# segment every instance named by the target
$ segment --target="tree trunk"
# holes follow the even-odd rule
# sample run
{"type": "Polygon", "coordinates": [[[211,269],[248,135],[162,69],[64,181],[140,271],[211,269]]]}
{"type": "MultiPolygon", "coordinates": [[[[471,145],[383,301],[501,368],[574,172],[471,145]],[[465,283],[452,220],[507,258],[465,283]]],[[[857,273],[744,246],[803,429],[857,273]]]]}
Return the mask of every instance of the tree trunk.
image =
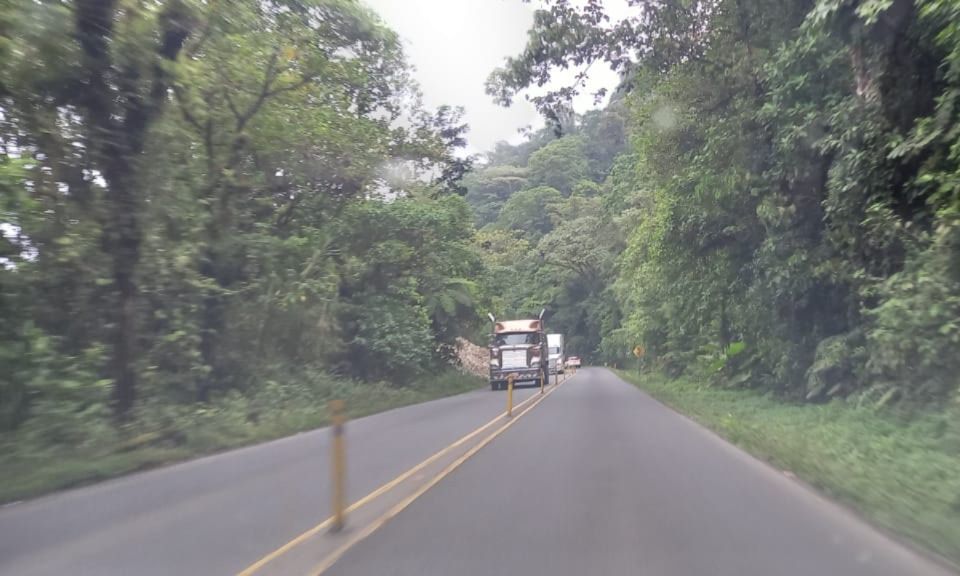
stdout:
{"type": "Polygon", "coordinates": [[[726,295],[720,297],[719,316],[719,342],[721,351],[726,351],[730,344],[730,337],[729,320],[726,307],[726,295]]]}
{"type": "Polygon", "coordinates": [[[113,272],[117,293],[118,303],[113,342],[112,375],[114,379],[113,399],[117,415],[122,419],[127,416],[135,401],[137,382],[135,366],[137,329],[136,316],[136,287],[134,276],[139,256],[138,246],[122,249],[114,256],[113,272]]]}
{"type": "Polygon", "coordinates": [[[136,399],[137,377],[136,364],[138,339],[137,320],[137,293],[136,272],[141,256],[142,231],[140,226],[139,213],[140,208],[134,188],[138,162],[135,155],[109,162],[103,174],[108,183],[107,195],[110,208],[108,225],[105,229],[106,247],[111,258],[114,293],[117,300],[112,320],[113,328],[111,339],[113,352],[110,364],[111,376],[114,380],[113,397],[115,413],[120,420],[126,418],[136,399]]]}
{"type": "Polygon", "coordinates": [[[208,293],[203,300],[202,328],[200,345],[203,362],[210,370],[206,378],[200,382],[197,392],[197,401],[206,402],[209,398],[210,390],[222,380],[223,370],[219,357],[220,341],[220,336],[225,326],[225,304],[222,297],[219,293],[208,293]]]}
{"type": "Polygon", "coordinates": [[[141,67],[131,66],[120,70],[113,60],[114,29],[118,22],[116,0],[78,0],[74,10],[77,41],[81,47],[86,89],[74,95],[88,125],[90,148],[102,169],[106,187],[107,220],[103,222],[104,248],[111,260],[113,286],[118,305],[112,317],[110,373],[114,381],[113,396],[115,414],[119,420],[127,418],[136,398],[137,384],[137,301],[136,270],[139,262],[142,236],[139,219],[138,175],[145,141],[151,125],[158,117],[167,96],[169,78],[162,61],[175,61],[194,21],[187,5],[180,0],[171,0],[163,4],[157,20],[159,42],[154,48],[154,61],[141,67]]]}

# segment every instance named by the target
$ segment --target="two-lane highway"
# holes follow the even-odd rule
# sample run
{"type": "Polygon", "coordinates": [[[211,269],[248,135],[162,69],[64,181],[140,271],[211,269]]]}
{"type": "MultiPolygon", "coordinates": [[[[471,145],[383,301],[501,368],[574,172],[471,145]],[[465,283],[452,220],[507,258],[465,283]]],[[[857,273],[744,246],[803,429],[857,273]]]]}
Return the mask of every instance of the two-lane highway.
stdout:
{"type": "Polygon", "coordinates": [[[511,419],[501,418],[506,393],[479,391],[371,416],[348,424],[350,501],[355,501],[413,467],[418,472],[349,519],[348,530],[336,536],[317,530],[308,538],[297,538],[329,516],[328,430],[318,431],[56,495],[0,510],[0,575],[235,574],[253,565],[255,574],[360,576],[373,575],[534,575],[640,574],[647,576],[948,576],[950,572],[886,537],[836,505],[658,403],[604,369],[585,369],[541,398],[535,388],[517,391],[516,400],[527,404],[511,419]],[[427,468],[417,465],[453,445],[459,447],[427,468]]]}

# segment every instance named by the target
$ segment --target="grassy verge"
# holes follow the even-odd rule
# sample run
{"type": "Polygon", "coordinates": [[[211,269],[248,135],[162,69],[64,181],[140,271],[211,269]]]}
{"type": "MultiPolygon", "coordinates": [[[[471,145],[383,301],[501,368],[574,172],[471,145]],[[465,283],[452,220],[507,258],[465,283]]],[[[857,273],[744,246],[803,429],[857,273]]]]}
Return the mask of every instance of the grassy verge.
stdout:
{"type": "Polygon", "coordinates": [[[338,398],[346,400],[349,416],[353,418],[471,390],[485,383],[483,379],[450,370],[406,387],[338,380],[324,374],[308,376],[288,385],[268,381],[256,393],[227,395],[199,408],[195,406],[173,406],[154,403],[143,406],[135,419],[121,430],[109,425],[103,414],[68,415],[54,414],[34,418],[15,434],[0,435],[0,502],[9,502],[36,496],[54,490],[75,486],[224,450],[274,439],[327,425],[327,400],[338,398]]]}
{"type": "Polygon", "coordinates": [[[686,380],[671,380],[659,375],[621,372],[621,376],[675,409],[689,416],[755,455],[789,471],[834,498],[852,507],[869,520],[940,554],[956,563],[960,563],[960,436],[957,423],[946,414],[928,414],[906,420],[889,413],[858,407],[840,401],[825,405],[791,405],[748,390],[732,390],[702,385],[686,380]]]}

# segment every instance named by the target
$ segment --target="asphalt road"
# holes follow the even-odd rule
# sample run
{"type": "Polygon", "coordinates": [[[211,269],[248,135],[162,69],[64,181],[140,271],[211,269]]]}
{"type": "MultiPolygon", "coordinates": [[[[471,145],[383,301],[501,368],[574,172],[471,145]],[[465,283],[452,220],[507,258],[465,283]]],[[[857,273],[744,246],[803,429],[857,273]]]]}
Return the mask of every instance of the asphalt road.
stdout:
{"type": "MultiPolygon", "coordinates": [[[[0,509],[0,576],[86,575],[233,575],[329,516],[329,430],[320,430],[62,493],[0,509]]],[[[504,396],[487,389],[385,412],[348,423],[348,499],[353,502],[504,411],[504,396]]],[[[535,388],[517,389],[517,403],[535,393],[535,388]]]]}
{"type": "MultiPolygon", "coordinates": [[[[383,525],[356,513],[353,524],[342,536],[315,535],[335,547],[367,532],[361,522],[381,527],[353,544],[326,573],[339,576],[382,575],[602,575],[639,574],[645,576],[945,576],[949,573],[867,526],[848,512],[656,402],[603,369],[586,369],[518,416],[489,443],[479,442],[473,454],[443,477],[383,525]]],[[[236,573],[329,516],[328,431],[322,430],[35,500],[0,510],[0,575],[227,575],[236,573]]],[[[354,501],[495,417],[503,410],[504,394],[484,390],[367,417],[348,424],[349,500],[354,501]]],[[[293,551],[257,574],[310,574],[322,547],[316,539],[301,546],[302,565],[293,551]]],[[[516,393],[518,403],[536,392],[530,389],[516,393]]],[[[415,478],[428,487],[430,478],[415,478]]]]}
{"type": "Polygon", "coordinates": [[[523,575],[762,576],[941,576],[949,573],[921,558],[865,525],[846,511],[668,409],[605,370],[588,368],[557,390],[551,397],[371,536],[353,547],[326,573],[334,576],[387,575],[523,575]]]}

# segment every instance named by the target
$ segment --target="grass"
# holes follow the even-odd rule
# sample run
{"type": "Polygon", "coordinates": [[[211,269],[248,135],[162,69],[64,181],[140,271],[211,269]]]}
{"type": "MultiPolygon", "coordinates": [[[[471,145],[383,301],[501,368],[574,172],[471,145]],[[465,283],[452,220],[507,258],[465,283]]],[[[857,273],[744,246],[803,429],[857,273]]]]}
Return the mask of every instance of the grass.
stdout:
{"type": "Polygon", "coordinates": [[[120,430],[108,424],[106,414],[65,415],[54,414],[32,418],[17,433],[0,436],[0,503],[20,500],[137,471],[238,447],[266,441],[324,426],[328,423],[327,402],[334,397],[345,400],[349,417],[354,418],[471,390],[485,384],[485,380],[450,370],[404,387],[339,380],[324,374],[309,375],[295,383],[266,382],[254,395],[231,394],[202,407],[149,404],[142,407],[136,419],[120,430]]]}
{"type": "Polygon", "coordinates": [[[674,380],[658,375],[620,372],[622,376],[666,404],[687,415],[758,457],[790,472],[835,499],[846,504],[877,525],[896,533],[955,562],[960,564],[960,424],[947,413],[929,413],[906,419],[889,412],[860,407],[840,401],[824,405],[789,404],[753,391],[724,389],[682,379],[674,380]]]}

